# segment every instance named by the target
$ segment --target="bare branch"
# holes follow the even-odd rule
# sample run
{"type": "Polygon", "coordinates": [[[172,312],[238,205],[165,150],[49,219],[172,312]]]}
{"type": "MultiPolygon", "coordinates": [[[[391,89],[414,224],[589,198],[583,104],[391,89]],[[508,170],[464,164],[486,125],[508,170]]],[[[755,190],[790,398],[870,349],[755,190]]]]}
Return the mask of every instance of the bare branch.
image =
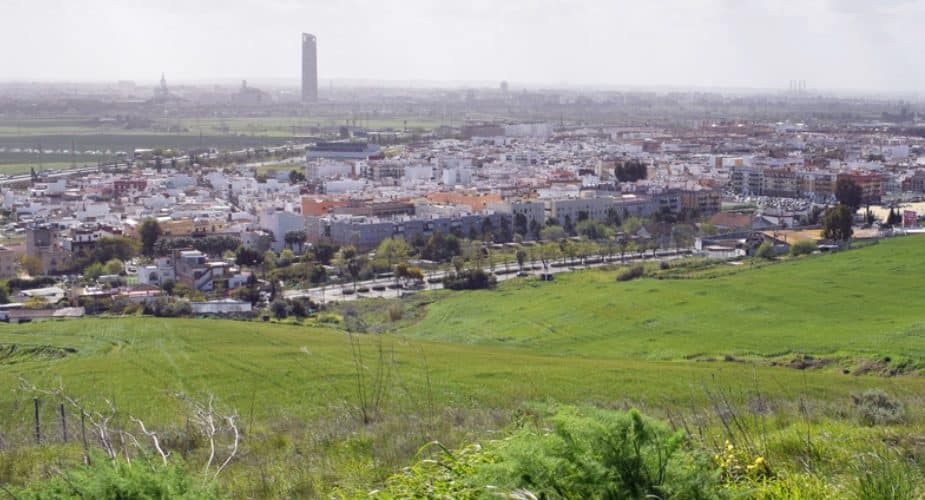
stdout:
{"type": "MultiPolygon", "coordinates": [[[[168,461],[169,452],[165,452],[162,448],[160,444],[158,436],[156,432],[147,430],[143,421],[134,417],[130,417],[132,421],[138,424],[143,434],[151,439],[153,443],[155,449],[161,457],[164,465],[167,465],[168,461]]],[[[137,446],[137,440],[136,443],[137,446]]]]}

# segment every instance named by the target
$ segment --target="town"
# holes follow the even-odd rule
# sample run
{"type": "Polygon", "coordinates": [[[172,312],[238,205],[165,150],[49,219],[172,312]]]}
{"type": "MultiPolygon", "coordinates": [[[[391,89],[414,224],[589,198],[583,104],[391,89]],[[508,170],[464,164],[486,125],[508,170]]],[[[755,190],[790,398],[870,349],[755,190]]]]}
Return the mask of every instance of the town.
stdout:
{"type": "Polygon", "coordinates": [[[696,127],[571,125],[543,122],[477,122],[414,137],[392,131],[392,140],[382,144],[383,131],[341,125],[315,142],[230,151],[137,149],[110,164],[8,177],[2,186],[3,246],[0,250],[0,277],[13,284],[3,313],[10,321],[140,310],[153,314],[250,316],[273,305],[279,317],[293,310],[306,315],[324,301],[344,300],[406,285],[386,279],[410,268],[419,285],[441,286],[449,271],[476,268],[502,276],[515,270],[545,273],[539,261],[598,257],[673,250],[720,258],[751,256],[767,241],[779,253],[805,238],[822,245],[840,243],[820,230],[826,210],[841,203],[849,204],[857,236],[917,227],[915,204],[925,192],[925,139],[882,121],[840,124],[745,121],[705,122],[696,127]]]}
{"type": "Polygon", "coordinates": [[[925,109],[921,56],[925,2],[629,0],[403,2],[28,0],[3,4],[0,119],[0,497],[16,499],[549,499],[805,499],[910,500],[925,497],[925,109]]]}

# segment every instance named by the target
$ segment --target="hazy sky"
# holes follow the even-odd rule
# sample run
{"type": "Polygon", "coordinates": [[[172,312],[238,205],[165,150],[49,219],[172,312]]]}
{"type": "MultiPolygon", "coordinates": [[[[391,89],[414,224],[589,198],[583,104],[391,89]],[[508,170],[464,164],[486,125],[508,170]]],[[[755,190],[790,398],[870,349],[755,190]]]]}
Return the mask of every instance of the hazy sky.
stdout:
{"type": "Polygon", "coordinates": [[[0,0],[3,22],[0,26],[0,80],[135,80],[141,84],[155,83],[163,70],[170,81],[288,80],[295,84],[299,77],[300,31],[318,35],[320,78],[407,81],[510,81],[516,83],[622,86],[651,85],[772,88],[786,88],[790,79],[805,79],[812,89],[919,90],[925,86],[925,0],[401,0],[112,0],[0,0]]]}

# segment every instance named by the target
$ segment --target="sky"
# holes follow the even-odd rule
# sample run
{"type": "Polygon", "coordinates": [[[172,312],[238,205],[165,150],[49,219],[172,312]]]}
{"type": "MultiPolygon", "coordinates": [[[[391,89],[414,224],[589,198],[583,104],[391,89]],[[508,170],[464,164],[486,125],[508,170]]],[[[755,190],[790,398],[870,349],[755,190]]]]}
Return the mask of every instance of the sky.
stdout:
{"type": "Polygon", "coordinates": [[[786,89],[790,80],[806,80],[808,89],[827,90],[918,91],[925,86],[925,0],[259,0],[0,0],[0,55],[0,81],[95,81],[135,80],[138,84],[153,84],[163,71],[170,82],[299,82],[301,31],[317,35],[319,75],[321,82],[351,80],[402,82],[510,82],[516,85],[585,86],[616,88],[647,86],[674,87],[786,89]]]}

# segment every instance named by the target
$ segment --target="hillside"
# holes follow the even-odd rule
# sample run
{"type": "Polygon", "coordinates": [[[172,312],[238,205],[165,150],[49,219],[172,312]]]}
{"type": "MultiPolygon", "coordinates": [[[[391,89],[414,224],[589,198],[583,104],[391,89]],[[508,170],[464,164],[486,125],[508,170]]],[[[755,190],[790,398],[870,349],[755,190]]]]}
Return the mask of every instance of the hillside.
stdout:
{"type": "Polygon", "coordinates": [[[497,292],[463,292],[429,305],[424,319],[404,331],[409,336],[453,342],[518,348],[546,354],[603,358],[673,360],[701,357],[778,357],[790,354],[808,354],[821,357],[920,358],[925,354],[925,261],[925,238],[916,237],[893,240],[841,254],[820,256],[752,269],[737,270],[730,265],[728,273],[694,273],[691,279],[645,279],[627,283],[616,283],[615,273],[583,272],[561,276],[551,283],[516,281],[503,283],[497,292]]]}
{"type": "MultiPolygon", "coordinates": [[[[916,418],[879,430],[857,427],[852,397],[872,388],[883,389],[917,413],[925,393],[925,378],[917,374],[925,347],[921,340],[925,301],[919,276],[925,265],[925,239],[906,238],[848,252],[751,267],[677,268],[661,276],[618,284],[612,271],[585,271],[558,276],[553,284],[514,279],[494,291],[421,294],[403,302],[413,317],[396,323],[387,334],[348,334],[341,323],[292,324],[136,317],[0,326],[0,386],[12,389],[0,392],[0,483],[20,484],[47,476],[47,456],[78,458],[80,449],[59,444],[54,399],[40,393],[42,417],[50,447],[32,448],[32,391],[21,389],[23,382],[47,389],[60,387],[95,410],[112,400],[118,410],[114,425],[131,429],[130,415],[168,431],[169,443],[192,463],[202,463],[206,451],[200,438],[190,432],[187,398],[202,400],[213,394],[222,407],[237,412],[245,432],[244,454],[233,462],[222,485],[225,493],[248,497],[326,495],[336,488],[364,491],[414,459],[420,446],[435,439],[450,446],[499,437],[525,414],[542,420],[546,406],[564,403],[612,408],[636,407],[689,429],[707,449],[723,442],[723,436],[760,432],[770,460],[785,470],[802,471],[807,459],[823,477],[840,477],[833,487],[842,488],[851,477],[850,454],[868,447],[917,446],[923,429],[916,418]],[[729,413],[741,412],[743,430],[729,430],[729,413]],[[906,367],[903,376],[887,377],[885,368],[906,367]],[[820,448],[811,435],[844,448],[820,448]],[[877,369],[856,370],[865,363],[876,364],[877,369]]],[[[387,322],[383,308],[397,303],[393,300],[350,305],[387,322]]]]}

